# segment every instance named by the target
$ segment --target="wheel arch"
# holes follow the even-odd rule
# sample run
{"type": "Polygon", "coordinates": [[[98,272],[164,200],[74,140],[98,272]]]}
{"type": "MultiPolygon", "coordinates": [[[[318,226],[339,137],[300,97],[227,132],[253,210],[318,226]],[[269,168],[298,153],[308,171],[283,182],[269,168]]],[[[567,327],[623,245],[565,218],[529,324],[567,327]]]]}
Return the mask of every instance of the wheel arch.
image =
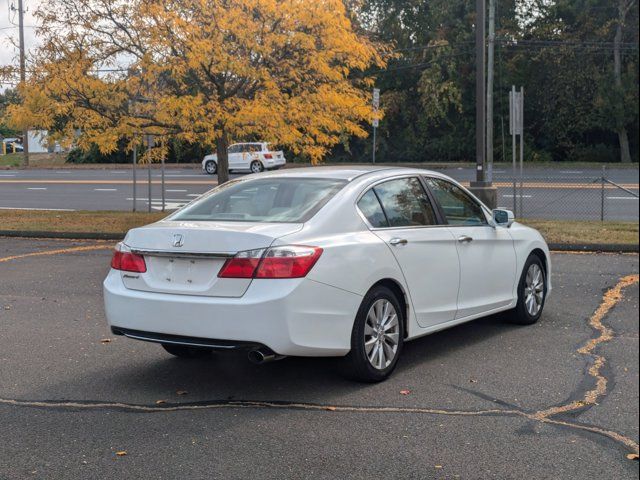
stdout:
{"type": "Polygon", "coordinates": [[[408,325],[410,302],[404,288],[397,280],[390,278],[383,278],[372,285],[367,293],[377,286],[384,286],[393,292],[396,296],[401,305],[400,305],[403,312],[403,320],[404,338],[408,337],[408,325]]]}
{"type": "Polygon", "coordinates": [[[535,256],[539,258],[543,265],[545,275],[547,275],[549,270],[549,261],[545,252],[540,248],[535,248],[530,252],[529,256],[535,256]]]}

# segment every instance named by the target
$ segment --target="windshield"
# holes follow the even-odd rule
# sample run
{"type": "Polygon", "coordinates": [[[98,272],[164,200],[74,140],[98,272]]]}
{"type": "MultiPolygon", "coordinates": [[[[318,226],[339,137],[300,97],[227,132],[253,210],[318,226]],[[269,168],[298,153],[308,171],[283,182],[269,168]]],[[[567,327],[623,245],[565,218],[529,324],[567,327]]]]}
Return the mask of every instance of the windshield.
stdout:
{"type": "Polygon", "coordinates": [[[209,194],[168,218],[177,221],[228,221],[302,223],[307,221],[329,201],[347,182],[339,179],[299,178],[265,178],[252,180],[238,180],[227,183],[215,189],[209,194]]]}

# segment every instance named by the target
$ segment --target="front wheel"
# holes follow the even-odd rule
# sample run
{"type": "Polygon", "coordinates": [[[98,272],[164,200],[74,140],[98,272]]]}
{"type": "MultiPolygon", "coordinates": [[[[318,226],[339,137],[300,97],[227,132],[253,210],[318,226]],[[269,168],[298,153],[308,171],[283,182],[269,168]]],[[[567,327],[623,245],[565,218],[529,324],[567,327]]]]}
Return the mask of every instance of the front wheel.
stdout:
{"type": "Polygon", "coordinates": [[[193,347],[181,345],[167,344],[162,344],[163,349],[172,355],[180,358],[191,359],[206,358],[212,356],[212,350],[207,348],[199,347],[193,347]]]}
{"type": "Polygon", "coordinates": [[[250,169],[252,173],[259,173],[264,171],[264,166],[261,161],[257,160],[253,160],[250,165],[250,169]]]}
{"type": "Polygon", "coordinates": [[[213,175],[217,173],[217,165],[215,161],[209,161],[205,163],[205,170],[207,174],[213,175]]]}
{"type": "Polygon", "coordinates": [[[378,382],[386,379],[395,368],[403,347],[404,331],[404,315],[397,297],[391,290],[383,286],[378,286],[371,290],[365,297],[358,311],[354,324],[351,341],[351,351],[345,358],[346,366],[351,377],[359,381],[368,382],[378,382]]]}
{"type": "Polygon", "coordinates": [[[530,325],[536,323],[539,319],[542,313],[546,299],[547,287],[547,278],[543,262],[537,255],[530,255],[524,266],[518,287],[518,302],[515,309],[509,313],[509,320],[513,323],[523,325],[530,325]]]}

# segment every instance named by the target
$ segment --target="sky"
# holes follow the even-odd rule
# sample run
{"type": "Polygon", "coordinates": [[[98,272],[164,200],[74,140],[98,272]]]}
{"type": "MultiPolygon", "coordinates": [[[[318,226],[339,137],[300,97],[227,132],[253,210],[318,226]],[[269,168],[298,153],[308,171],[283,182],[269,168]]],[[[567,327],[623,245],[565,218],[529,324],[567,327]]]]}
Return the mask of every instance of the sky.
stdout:
{"type": "MultiPolygon", "coordinates": [[[[0,66],[14,65],[17,67],[19,63],[18,49],[11,42],[12,38],[18,44],[18,17],[17,10],[12,12],[10,8],[12,4],[17,8],[17,0],[0,0],[0,66]]],[[[41,0],[23,0],[23,7],[27,10],[24,17],[25,31],[25,43],[27,50],[36,46],[36,29],[33,28],[36,24],[33,14],[41,0]]],[[[0,90],[4,90],[8,85],[0,85],[0,90]]]]}

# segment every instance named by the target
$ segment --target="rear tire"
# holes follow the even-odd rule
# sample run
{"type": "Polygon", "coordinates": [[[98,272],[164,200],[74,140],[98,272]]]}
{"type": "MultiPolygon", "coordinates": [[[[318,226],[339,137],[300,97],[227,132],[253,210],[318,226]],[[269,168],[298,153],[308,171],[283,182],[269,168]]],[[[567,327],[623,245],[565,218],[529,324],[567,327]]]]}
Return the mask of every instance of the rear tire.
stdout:
{"type": "Polygon", "coordinates": [[[264,172],[265,168],[261,161],[257,160],[253,160],[250,165],[250,169],[252,173],[259,173],[264,172]]]}
{"type": "Polygon", "coordinates": [[[531,254],[528,258],[524,266],[518,286],[518,302],[515,309],[507,313],[508,320],[512,323],[520,325],[528,325],[535,324],[539,319],[542,314],[546,300],[547,288],[547,277],[543,261],[536,255],[531,254]]]}
{"type": "Polygon", "coordinates": [[[212,175],[216,174],[217,172],[217,164],[215,161],[211,160],[205,163],[205,170],[207,174],[212,175]]]}
{"type": "Polygon", "coordinates": [[[404,337],[404,313],[394,292],[383,286],[377,286],[368,292],[362,302],[355,319],[351,340],[351,350],[344,360],[346,365],[348,376],[358,381],[371,383],[385,380],[392,373],[396,366],[402,350],[404,337]]]}
{"type": "Polygon", "coordinates": [[[212,350],[207,348],[197,347],[193,347],[180,345],[168,344],[162,344],[163,349],[172,355],[180,358],[191,359],[197,359],[210,357],[212,354],[212,350]]]}

